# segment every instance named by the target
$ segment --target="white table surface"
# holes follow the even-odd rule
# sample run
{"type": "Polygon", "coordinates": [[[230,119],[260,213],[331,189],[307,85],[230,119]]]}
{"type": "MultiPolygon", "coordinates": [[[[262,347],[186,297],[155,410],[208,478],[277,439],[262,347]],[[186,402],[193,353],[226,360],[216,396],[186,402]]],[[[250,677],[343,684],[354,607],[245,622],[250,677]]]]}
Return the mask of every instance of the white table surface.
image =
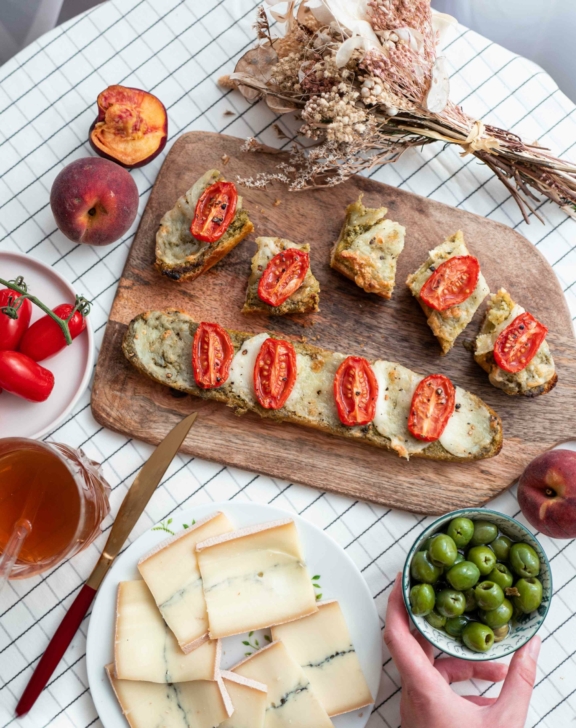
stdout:
{"type": "MultiPolygon", "coordinates": [[[[99,346],[117,285],[138,221],[121,241],[101,249],[72,245],[56,228],[48,203],[51,182],[65,164],[91,153],[86,134],[95,114],[95,96],[108,85],[118,83],[153,90],[167,106],[170,120],[170,145],[180,133],[194,129],[220,131],[241,137],[254,136],[271,145],[282,145],[272,126],[276,121],[290,135],[295,124],[276,118],[264,105],[248,105],[238,93],[221,91],[216,81],[252,43],[256,0],[111,0],[45,35],[0,68],[0,247],[28,253],[51,265],[94,302],[92,318],[99,346]]],[[[416,534],[430,520],[192,458],[178,456],[133,532],[132,540],[153,523],[167,518],[183,507],[236,498],[279,506],[302,515],[325,529],[351,556],[362,571],[375,598],[383,626],[390,587],[416,534]]],[[[91,548],[41,577],[12,583],[0,597],[0,727],[52,728],[101,726],[87,688],[85,657],[87,617],[57,671],[31,713],[19,722],[13,718],[14,707],[49,639],[96,560],[106,537],[105,532],[91,548]]],[[[516,131],[574,159],[576,143],[576,108],[540,68],[460,26],[449,40],[445,51],[452,74],[452,99],[463,104],[471,115],[516,131]]],[[[548,202],[540,207],[547,223],[526,225],[507,192],[475,158],[460,159],[457,149],[434,145],[408,152],[398,164],[371,172],[377,179],[503,222],[528,237],[552,263],[576,317],[576,224],[548,202]]],[[[554,567],[555,598],[542,633],[544,642],[527,726],[569,726],[576,720],[576,565],[576,544],[541,538],[554,567]]],[[[91,416],[87,391],[68,420],[47,438],[83,448],[90,457],[103,463],[105,475],[113,488],[111,503],[115,514],[135,474],[152,450],[149,446],[101,428],[91,416]]],[[[399,726],[399,676],[386,651],[381,686],[369,727],[399,726]]],[[[141,213],[166,151],[150,165],[132,172],[139,189],[141,213]]],[[[491,502],[491,507],[521,518],[513,489],[491,502]]],[[[499,688],[478,681],[458,688],[470,693],[496,694],[499,688]]],[[[113,520],[110,516],[103,526],[107,533],[113,520]]]]}

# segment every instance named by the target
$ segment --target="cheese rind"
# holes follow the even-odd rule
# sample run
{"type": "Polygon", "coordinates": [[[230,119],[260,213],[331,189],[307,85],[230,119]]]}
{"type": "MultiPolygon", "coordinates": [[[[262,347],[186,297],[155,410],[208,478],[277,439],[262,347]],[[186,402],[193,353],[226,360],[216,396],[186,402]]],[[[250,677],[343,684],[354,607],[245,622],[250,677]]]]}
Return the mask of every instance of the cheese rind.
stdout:
{"type": "Polygon", "coordinates": [[[329,715],[334,716],[360,708],[373,703],[373,698],[367,684],[343,614],[338,601],[320,603],[318,613],[299,620],[272,628],[272,638],[282,642],[290,654],[302,668],[310,683],[315,694],[329,715]]]}
{"type": "Polygon", "coordinates": [[[181,533],[163,542],[153,551],[138,562],[138,569],[151,592],[164,620],[175,636],[182,651],[188,653],[208,639],[208,619],[201,578],[196,555],[196,545],[208,538],[232,531],[234,527],[224,513],[218,512],[200,521],[181,533]]]}
{"type": "Polygon", "coordinates": [[[263,683],[268,686],[265,728],[333,728],[330,719],[312,689],[309,680],[300,666],[289,654],[282,642],[274,642],[231,669],[234,673],[263,683]]]}
{"type": "Polygon", "coordinates": [[[259,682],[245,678],[228,671],[222,671],[220,675],[233,706],[233,714],[221,724],[218,728],[264,728],[265,722],[267,702],[267,686],[259,682]]]}
{"type": "Polygon", "coordinates": [[[215,681],[201,681],[178,683],[167,685],[138,681],[118,679],[114,672],[113,665],[107,665],[106,671],[125,718],[131,728],[215,728],[229,717],[229,712],[221,684],[215,681]]]}
{"type": "Polygon", "coordinates": [[[198,561],[203,581],[208,614],[210,635],[213,639],[267,627],[304,616],[317,610],[313,586],[305,562],[296,526],[293,521],[288,519],[244,529],[209,540],[197,546],[198,561]]]}
{"type": "Polygon", "coordinates": [[[219,644],[213,641],[206,642],[189,654],[184,654],[179,647],[175,637],[163,620],[151,594],[143,580],[120,582],[118,589],[117,609],[115,635],[115,669],[117,677],[122,680],[145,681],[155,683],[170,683],[214,679],[219,661],[219,644]]]}

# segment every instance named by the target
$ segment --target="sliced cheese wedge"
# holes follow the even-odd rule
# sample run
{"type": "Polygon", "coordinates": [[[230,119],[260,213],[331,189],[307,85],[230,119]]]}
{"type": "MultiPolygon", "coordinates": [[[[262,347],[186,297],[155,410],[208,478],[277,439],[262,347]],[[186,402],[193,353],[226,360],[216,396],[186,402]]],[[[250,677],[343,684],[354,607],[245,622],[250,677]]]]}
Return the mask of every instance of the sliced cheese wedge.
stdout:
{"type": "Polygon", "coordinates": [[[268,689],[265,728],[332,728],[332,722],[313,690],[309,681],[303,670],[290,655],[282,642],[274,642],[231,669],[236,674],[264,683],[268,689]]]}
{"type": "Polygon", "coordinates": [[[267,686],[262,683],[249,679],[228,671],[221,671],[220,676],[223,681],[226,691],[229,696],[234,709],[233,714],[222,723],[218,728],[264,728],[267,703],[267,686]]]}
{"type": "Polygon", "coordinates": [[[230,700],[223,689],[222,683],[214,681],[200,681],[179,683],[167,685],[156,684],[147,682],[117,679],[113,665],[107,665],[106,670],[111,684],[128,724],[132,728],[215,728],[228,718],[233,710],[230,700]]]}
{"type": "Polygon", "coordinates": [[[302,668],[310,683],[315,694],[329,715],[334,716],[360,708],[372,703],[373,699],[363,674],[358,657],[351,639],[343,613],[338,602],[332,601],[319,604],[319,609],[317,613],[299,620],[272,628],[272,636],[274,640],[281,640],[290,654],[302,668]]]}
{"type": "Polygon", "coordinates": [[[305,563],[296,525],[292,520],[286,519],[243,529],[199,543],[197,547],[198,561],[203,583],[209,621],[209,635],[213,639],[267,627],[302,617],[317,611],[314,589],[305,563]]]}
{"type": "Polygon", "coordinates": [[[118,678],[122,680],[146,681],[156,683],[172,683],[199,680],[214,680],[220,657],[220,644],[213,641],[206,642],[197,649],[187,655],[181,651],[175,638],[164,622],[149,590],[144,581],[136,580],[119,583],[118,590],[115,641],[115,671],[118,678]]]}
{"type": "Polygon", "coordinates": [[[175,636],[182,651],[188,653],[208,639],[208,620],[200,573],[197,562],[196,545],[203,540],[235,530],[233,526],[224,513],[218,512],[200,521],[181,533],[165,541],[138,563],[139,572],[150,590],[164,620],[175,636]]]}

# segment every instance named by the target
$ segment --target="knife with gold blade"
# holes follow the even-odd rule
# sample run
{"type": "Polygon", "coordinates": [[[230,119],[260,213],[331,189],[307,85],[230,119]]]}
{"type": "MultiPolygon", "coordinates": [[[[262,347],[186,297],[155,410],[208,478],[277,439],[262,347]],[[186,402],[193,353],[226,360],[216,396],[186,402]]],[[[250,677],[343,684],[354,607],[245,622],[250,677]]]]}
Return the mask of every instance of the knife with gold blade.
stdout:
{"type": "Polygon", "coordinates": [[[91,574],[63,619],[37,666],[16,708],[16,715],[21,716],[27,713],[32,707],[56,668],[77,631],[91,604],[102,581],[150,499],[196,419],[198,413],[193,413],[177,424],[157,447],[137,475],[122,503],[101,556],[91,574]]]}

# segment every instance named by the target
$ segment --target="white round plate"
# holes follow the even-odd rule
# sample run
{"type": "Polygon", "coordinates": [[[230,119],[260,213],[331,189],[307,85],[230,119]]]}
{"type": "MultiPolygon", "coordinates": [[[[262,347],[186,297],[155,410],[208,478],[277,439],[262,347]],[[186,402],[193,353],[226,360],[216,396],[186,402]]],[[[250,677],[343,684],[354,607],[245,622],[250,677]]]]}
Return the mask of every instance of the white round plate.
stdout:
{"type": "MultiPolygon", "coordinates": [[[[335,599],[339,601],[343,611],[370,690],[375,698],[379,687],[382,665],[382,636],[375,604],[365,581],[349,556],[324,532],[302,518],[278,508],[260,504],[228,502],[201,506],[174,514],[168,527],[178,533],[183,526],[217,511],[223,511],[238,529],[244,527],[288,517],[293,518],[297,526],[311,576],[320,575],[322,600],[335,599]]],[[[137,561],[168,536],[166,532],[152,528],[142,535],[117,559],[100,588],[92,610],[87,637],[87,671],[92,697],[104,728],[126,728],[126,723],[104,671],[105,666],[113,661],[113,639],[117,585],[122,581],[140,578],[137,569],[137,561]]],[[[241,661],[247,649],[242,643],[246,634],[223,639],[222,667],[226,669],[241,661]]],[[[371,715],[371,706],[332,719],[336,728],[363,728],[371,715]]],[[[264,630],[254,634],[262,646],[264,630]]]]}
{"type": "MultiPolygon", "coordinates": [[[[39,364],[53,372],[55,379],[55,386],[50,396],[45,402],[33,403],[6,392],[0,394],[0,405],[3,415],[0,419],[0,437],[20,437],[39,439],[55,428],[70,412],[87,387],[92,373],[94,354],[94,343],[92,329],[89,316],[86,329],[72,344],[53,357],[39,364]]],[[[30,292],[51,309],[62,303],[74,303],[76,291],[63,277],[51,268],[27,255],[11,252],[0,252],[0,277],[8,281],[23,276],[30,292]]],[[[31,323],[45,314],[33,304],[31,323]]]]}

